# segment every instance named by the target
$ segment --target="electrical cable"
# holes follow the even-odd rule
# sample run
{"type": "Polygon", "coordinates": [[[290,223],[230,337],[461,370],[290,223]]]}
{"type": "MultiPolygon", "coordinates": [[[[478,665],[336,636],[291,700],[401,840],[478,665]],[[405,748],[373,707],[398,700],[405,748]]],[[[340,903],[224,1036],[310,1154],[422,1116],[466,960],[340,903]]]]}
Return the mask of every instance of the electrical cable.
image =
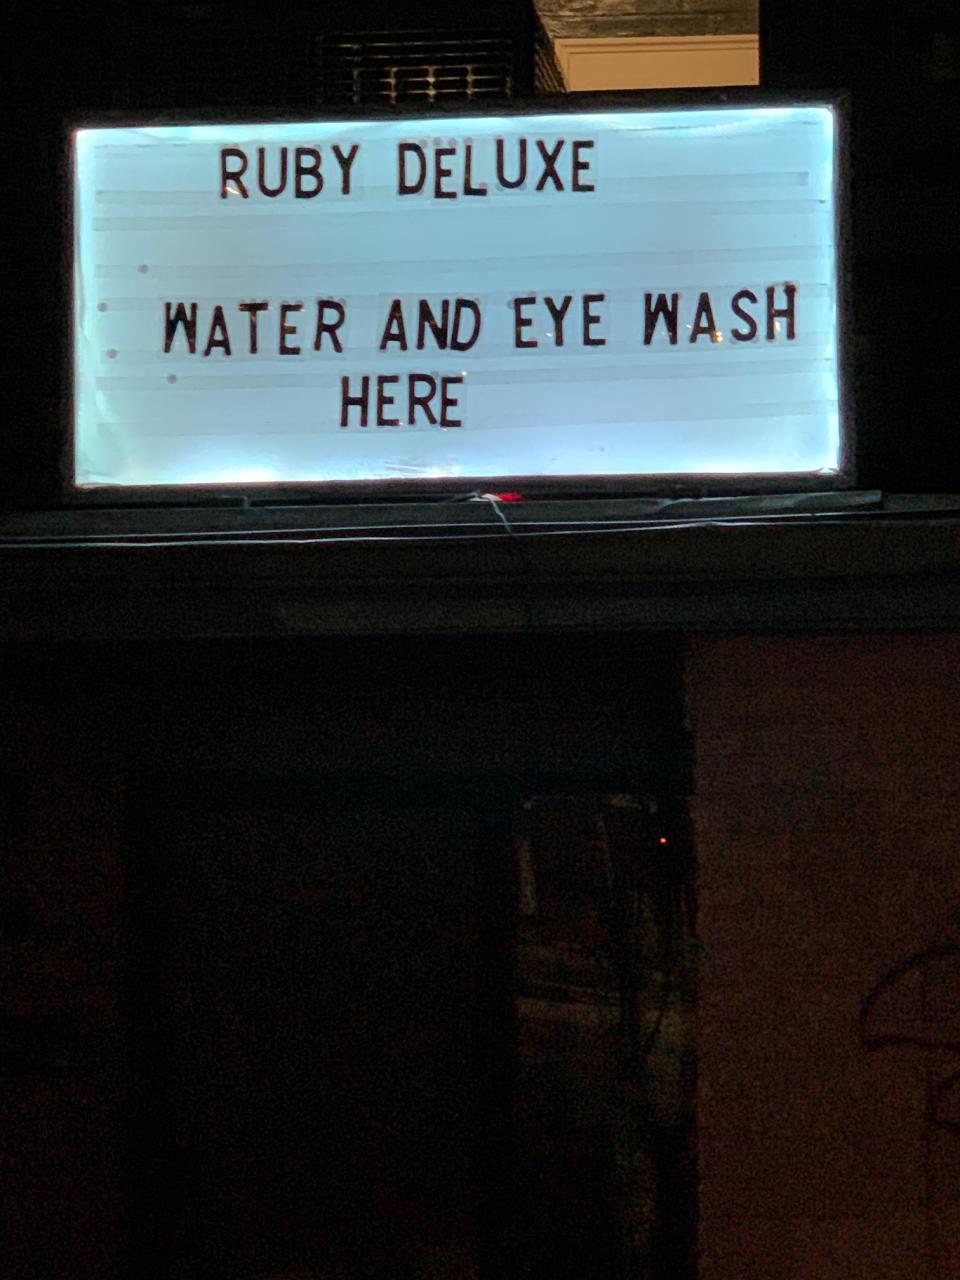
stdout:
{"type": "Polygon", "coordinates": [[[496,495],[491,493],[479,494],[479,500],[487,503],[491,506],[510,537],[518,536],[514,528],[503,511],[496,495]]]}
{"type": "MultiPolygon", "coordinates": [[[[481,532],[484,527],[457,523],[456,529],[471,528],[471,533],[426,533],[431,526],[421,524],[353,527],[329,528],[266,530],[218,530],[152,533],[146,531],[102,534],[92,534],[87,536],[48,534],[0,535],[0,549],[93,548],[160,548],[226,545],[298,545],[331,544],[340,542],[471,541],[492,536],[492,531],[481,532]],[[394,532],[373,532],[386,529],[394,532]]],[[[500,505],[496,504],[497,513],[507,535],[518,539],[551,537],[592,536],[690,529],[751,527],[764,528],[782,527],[786,524],[814,524],[825,527],[847,525],[854,513],[839,519],[808,513],[800,513],[771,516],[734,516],[709,518],[659,519],[646,521],[570,522],[574,527],[565,527],[554,520],[535,523],[552,525],[550,529],[528,528],[535,522],[518,523],[507,521],[500,505]]],[[[874,526],[887,523],[886,519],[874,520],[874,526]]]]}

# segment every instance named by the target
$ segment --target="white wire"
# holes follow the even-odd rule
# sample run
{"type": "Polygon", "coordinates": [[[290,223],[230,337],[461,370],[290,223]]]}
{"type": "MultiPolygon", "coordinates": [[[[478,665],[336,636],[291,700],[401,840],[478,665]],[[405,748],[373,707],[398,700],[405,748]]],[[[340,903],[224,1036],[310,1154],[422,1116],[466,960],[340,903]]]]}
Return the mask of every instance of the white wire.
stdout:
{"type": "MultiPolygon", "coordinates": [[[[0,537],[0,549],[90,549],[94,548],[139,549],[209,546],[275,546],[356,543],[405,543],[477,541],[509,536],[518,541],[535,538],[586,537],[695,528],[772,527],[783,526],[784,517],[731,517],[708,519],[666,520],[629,524],[619,523],[617,528],[598,526],[528,530],[522,525],[512,524],[501,534],[498,527],[479,526],[487,532],[448,534],[420,534],[399,536],[395,534],[348,534],[330,536],[292,536],[285,530],[271,536],[252,536],[242,531],[213,531],[201,533],[152,535],[144,532],[115,535],[91,535],[87,539],[57,535],[0,537]]],[[[811,513],[795,513],[789,519],[822,525],[837,525],[849,523],[846,519],[826,519],[811,513]]],[[[414,525],[390,526],[390,528],[419,528],[414,525]]],[[[900,523],[895,521],[874,521],[873,523],[900,523]]],[[[843,513],[829,513],[834,517],[843,513]]]]}

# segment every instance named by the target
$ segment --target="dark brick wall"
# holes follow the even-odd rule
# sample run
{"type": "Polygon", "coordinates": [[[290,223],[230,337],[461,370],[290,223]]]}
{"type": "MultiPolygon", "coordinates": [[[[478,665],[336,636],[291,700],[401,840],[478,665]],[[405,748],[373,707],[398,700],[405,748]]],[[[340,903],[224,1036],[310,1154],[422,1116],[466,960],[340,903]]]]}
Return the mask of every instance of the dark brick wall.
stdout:
{"type": "Polygon", "coordinates": [[[960,790],[955,763],[960,744],[960,636],[691,639],[688,649],[687,688],[696,762],[694,810],[699,868],[700,931],[706,949],[699,1004],[700,1280],[783,1280],[787,1277],[955,1280],[960,1273],[960,1135],[949,1130],[957,1109],[948,1083],[960,1064],[945,1042],[956,1042],[960,970],[958,957],[960,790]],[[888,977],[862,1024],[862,1002],[888,977]]]}
{"type": "Polygon", "coordinates": [[[655,0],[651,4],[640,6],[633,0],[537,0],[537,7],[548,30],[554,38],[580,38],[721,35],[757,32],[759,24],[759,0],[655,0]]]}
{"type": "Polygon", "coordinates": [[[831,91],[847,94],[848,120],[845,182],[850,197],[850,223],[846,243],[851,309],[847,319],[849,374],[856,427],[857,482],[862,488],[882,487],[892,492],[957,492],[960,488],[954,425],[960,390],[960,364],[955,357],[950,323],[958,265],[957,227],[960,204],[960,8],[954,0],[862,0],[818,5],[814,21],[808,7],[771,0],[761,8],[761,86],[774,92],[831,91]]]}
{"type": "Polygon", "coordinates": [[[117,1010],[122,966],[119,742],[115,703],[101,681],[60,679],[55,668],[21,683],[6,663],[0,701],[0,769],[6,801],[0,839],[0,1235],[4,1238],[2,1271],[13,1280],[66,1276],[74,1280],[113,1280],[123,1228],[123,1150],[124,1066],[117,1010]]]}

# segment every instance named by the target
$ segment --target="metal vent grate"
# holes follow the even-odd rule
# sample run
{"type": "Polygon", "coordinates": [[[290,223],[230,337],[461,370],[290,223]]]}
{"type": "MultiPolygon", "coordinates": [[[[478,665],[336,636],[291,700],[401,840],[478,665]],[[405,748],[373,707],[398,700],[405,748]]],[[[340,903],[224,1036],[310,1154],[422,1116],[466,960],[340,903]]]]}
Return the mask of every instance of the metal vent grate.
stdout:
{"type": "Polygon", "coordinates": [[[483,32],[434,33],[404,31],[320,36],[319,85],[322,101],[346,104],[419,102],[428,103],[514,95],[516,45],[511,38],[483,32]]]}

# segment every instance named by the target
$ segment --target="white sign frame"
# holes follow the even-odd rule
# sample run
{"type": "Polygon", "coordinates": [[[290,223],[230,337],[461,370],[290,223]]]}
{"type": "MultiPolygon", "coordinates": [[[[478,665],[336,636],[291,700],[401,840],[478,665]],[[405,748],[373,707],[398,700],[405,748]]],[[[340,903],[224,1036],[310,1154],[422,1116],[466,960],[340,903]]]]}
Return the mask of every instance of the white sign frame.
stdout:
{"type": "MultiPolygon", "coordinates": [[[[511,472],[490,474],[424,475],[351,479],[286,478],[278,481],[240,474],[235,481],[216,477],[197,482],[129,484],[82,482],[76,473],[77,440],[76,381],[79,371],[77,314],[82,291],[73,221],[69,226],[67,255],[71,293],[68,333],[72,377],[67,403],[66,444],[64,463],[65,487],[72,502],[204,501],[221,497],[245,500],[389,500],[393,498],[457,496],[466,492],[516,490],[528,495],[586,494],[743,493],[823,490],[850,487],[855,483],[853,419],[846,368],[845,323],[848,310],[847,258],[849,213],[845,181],[847,148],[845,103],[837,97],[791,95],[780,99],[750,89],[716,94],[649,95],[633,94],[575,94],[559,100],[543,99],[496,109],[496,119],[628,112],[640,115],[668,111],[774,110],[780,108],[812,108],[830,111],[833,125],[833,249],[836,323],[834,340],[839,442],[835,469],[734,472],[707,470],[534,475],[511,472]]],[[[77,189],[75,141],[77,132],[88,128],[154,128],[226,124],[253,127],[264,123],[366,125],[374,121],[402,121],[412,129],[430,124],[441,130],[448,120],[486,119],[494,114],[488,105],[456,104],[447,110],[331,112],[300,119],[286,115],[274,122],[231,116],[230,122],[201,120],[200,113],[158,120],[71,122],[68,140],[69,203],[72,211],[77,189]]]]}

